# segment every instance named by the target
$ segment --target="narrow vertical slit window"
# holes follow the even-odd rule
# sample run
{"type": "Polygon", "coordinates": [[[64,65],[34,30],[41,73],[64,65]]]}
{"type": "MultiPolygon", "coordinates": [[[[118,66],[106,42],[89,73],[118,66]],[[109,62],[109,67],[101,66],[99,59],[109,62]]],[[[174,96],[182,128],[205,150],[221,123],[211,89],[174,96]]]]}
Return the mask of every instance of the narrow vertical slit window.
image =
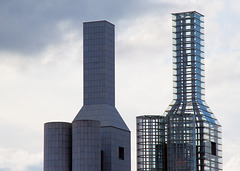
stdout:
{"type": "Polygon", "coordinates": [[[104,155],[103,150],[101,150],[101,171],[103,171],[103,159],[104,155]]]}
{"type": "Polygon", "coordinates": [[[124,148],[123,147],[119,147],[119,159],[124,160],[124,148]]]}

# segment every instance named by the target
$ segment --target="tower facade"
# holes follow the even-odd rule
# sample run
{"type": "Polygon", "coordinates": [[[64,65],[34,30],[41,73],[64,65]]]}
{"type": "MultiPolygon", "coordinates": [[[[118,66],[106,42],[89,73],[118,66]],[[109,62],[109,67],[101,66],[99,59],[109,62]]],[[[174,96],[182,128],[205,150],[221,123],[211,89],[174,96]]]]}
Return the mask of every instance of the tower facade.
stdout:
{"type": "Polygon", "coordinates": [[[88,22],[84,23],[83,28],[84,66],[84,104],[83,106],[73,121],[82,120],[98,120],[101,124],[101,145],[102,167],[102,171],[130,171],[131,166],[130,153],[130,131],[115,107],[115,36],[114,25],[106,21],[99,21],[95,22],[88,22]]]}
{"type": "Polygon", "coordinates": [[[130,135],[130,131],[115,107],[115,50],[114,25],[106,21],[96,21],[94,22],[85,22],[83,25],[83,41],[84,85],[84,104],[72,123],[54,122],[46,123],[44,133],[44,171],[59,171],[60,169],[63,171],[77,171],[81,170],[86,171],[131,171],[130,135]]]}
{"type": "Polygon", "coordinates": [[[137,170],[142,171],[160,171],[164,170],[165,171],[167,168],[167,145],[165,141],[166,133],[166,127],[165,118],[164,116],[154,115],[143,115],[145,116],[141,116],[137,117],[137,170]]]}
{"type": "Polygon", "coordinates": [[[167,155],[160,157],[166,158],[167,166],[165,170],[172,171],[178,171],[182,170],[193,171],[218,170],[222,170],[222,157],[221,126],[205,101],[204,72],[204,25],[203,15],[195,11],[191,12],[177,13],[172,13],[173,25],[173,100],[167,109],[164,114],[165,132],[165,139],[167,155]]]}

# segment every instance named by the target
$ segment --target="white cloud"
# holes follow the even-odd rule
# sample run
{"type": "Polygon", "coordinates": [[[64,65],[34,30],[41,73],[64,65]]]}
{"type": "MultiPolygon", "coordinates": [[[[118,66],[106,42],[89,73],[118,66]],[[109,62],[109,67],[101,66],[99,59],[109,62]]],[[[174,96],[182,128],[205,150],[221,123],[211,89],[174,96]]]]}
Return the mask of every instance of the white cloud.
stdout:
{"type": "Polygon", "coordinates": [[[0,170],[3,169],[9,169],[9,171],[26,171],[29,166],[36,166],[41,167],[42,163],[43,154],[41,153],[34,153],[36,154],[30,153],[21,149],[4,149],[0,148],[0,170]]]}
{"type": "Polygon", "coordinates": [[[240,151],[239,147],[240,141],[239,137],[229,138],[228,140],[227,138],[223,139],[224,146],[223,150],[224,154],[224,158],[226,158],[227,160],[224,159],[224,165],[223,170],[226,171],[238,171],[240,167],[240,151]]]}
{"type": "Polygon", "coordinates": [[[229,5],[229,9],[230,7],[231,11],[228,12],[234,12],[239,13],[239,11],[240,1],[236,0],[229,0],[231,1],[227,1],[229,5]]]}
{"type": "MultiPolygon", "coordinates": [[[[60,105],[59,97],[69,94],[69,97],[64,96],[68,98],[77,92],[81,95],[81,75],[82,69],[78,66],[82,66],[82,50],[81,46],[82,44],[81,37],[74,30],[66,31],[63,37],[63,41],[53,45],[48,46],[38,57],[29,56],[29,57],[18,55],[20,54],[2,53],[1,56],[2,56],[0,66],[0,79],[1,87],[0,91],[2,95],[0,101],[2,105],[0,111],[5,114],[1,116],[6,121],[15,122],[25,124],[34,127],[35,122],[39,122],[36,118],[42,120],[46,119],[44,113],[49,109],[47,113],[52,111],[51,107],[55,104],[64,107],[64,105],[60,105]],[[29,118],[26,120],[21,118],[29,118]],[[11,105],[14,104],[14,109],[11,105]],[[17,110],[17,112],[13,112],[17,110]]],[[[61,117],[55,119],[60,119],[61,117]]]]}
{"type": "Polygon", "coordinates": [[[240,165],[240,155],[238,155],[231,157],[231,158],[224,166],[223,170],[226,171],[239,171],[240,165]]]}

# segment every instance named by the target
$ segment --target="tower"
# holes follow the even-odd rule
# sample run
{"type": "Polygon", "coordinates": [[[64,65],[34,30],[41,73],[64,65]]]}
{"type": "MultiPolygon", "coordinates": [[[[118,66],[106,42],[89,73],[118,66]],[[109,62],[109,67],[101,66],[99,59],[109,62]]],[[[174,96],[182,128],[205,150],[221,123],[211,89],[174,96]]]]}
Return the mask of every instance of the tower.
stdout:
{"type": "Polygon", "coordinates": [[[44,129],[44,171],[59,171],[60,169],[63,171],[77,171],[81,170],[88,171],[131,171],[130,135],[130,131],[115,107],[115,54],[114,25],[106,21],[96,21],[94,22],[85,22],[83,25],[83,50],[84,76],[84,104],[72,123],[58,122],[54,122],[46,123],[44,129]]]}
{"type": "MultiPolygon", "coordinates": [[[[178,171],[182,170],[193,171],[218,170],[222,170],[222,157],[221,126],[205,101],[204,72],[204,40],[203,23],[204,25],[203,15],[195,11],[190,12],[176,13],[172,13],[173,27],[173,100],[172,102],[164,113],[165,119],[158,124],[165,123],[165,138],[163,143],[167,144],[166,148],[167,154],[161,156],[162,159],[166,159],[167,167],[165,170],[172,171],[178,171]]],[[[139,116],[138,124],[139,126],[144,118],[139,116]]],[[[157,154],[157,149],[154,150],[157,154]]]]}
{"type": "Polygon", "coordinates": [[[83,106],[74,120],[98,120],[101,124],[101,143],[102,163],[103,171],[130,171],[130,131],[115,107],[115,52],[114,25],[106,21],[98,21],[96,22],[88,22],[84,23],[83,32],[84,61],[84,104],[83,106]]]}

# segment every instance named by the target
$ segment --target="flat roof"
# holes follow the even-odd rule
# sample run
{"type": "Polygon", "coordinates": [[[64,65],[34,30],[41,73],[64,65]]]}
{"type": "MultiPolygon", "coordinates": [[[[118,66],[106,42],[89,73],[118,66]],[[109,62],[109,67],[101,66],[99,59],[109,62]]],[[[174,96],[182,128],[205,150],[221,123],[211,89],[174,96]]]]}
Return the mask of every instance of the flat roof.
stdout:
{"type": "Polygon", "coordinates": [[[178,14],[191,13],[197,13],[202,16],[204,16],[204,15],[196,11],[185,11],[187,12],[183,12],[171,13],[172,14],[178,14]]]}
{"type": "Polygon", "coordinates": [[[83,24],[87,23],[91,23],[102,22],[106,22],[114,26],[115,25],[110,22],[106,20],[98,20],[100,21],[95,21],[83,22],[83,24]]]}

